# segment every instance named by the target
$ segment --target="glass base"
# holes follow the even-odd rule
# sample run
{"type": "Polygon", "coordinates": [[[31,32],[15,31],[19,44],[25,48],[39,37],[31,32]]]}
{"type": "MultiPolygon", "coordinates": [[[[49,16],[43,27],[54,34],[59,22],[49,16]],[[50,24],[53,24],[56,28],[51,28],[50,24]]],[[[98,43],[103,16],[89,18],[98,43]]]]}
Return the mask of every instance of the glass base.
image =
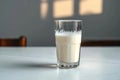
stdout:
{"type": "Polygon", "coordinates": [[[58,65],[58,67],[64,69],[75,68],[79,66],[79,62],[68,63],[64,62],[59,62],[58,65]]]}

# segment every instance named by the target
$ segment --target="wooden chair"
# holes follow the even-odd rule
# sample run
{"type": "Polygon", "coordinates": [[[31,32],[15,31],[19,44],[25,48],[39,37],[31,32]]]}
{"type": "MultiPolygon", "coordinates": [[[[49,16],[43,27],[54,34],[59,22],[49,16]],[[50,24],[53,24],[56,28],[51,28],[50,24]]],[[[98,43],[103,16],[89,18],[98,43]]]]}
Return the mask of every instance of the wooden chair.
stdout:
{"type": "Polygon", "coordinates": [[[9,47],[12,46],[10,47],[14,46],[18,47],[16,46],[21,47],[25,47],[27,44],[27,40],[25,36],[22,36],[18,38],[4,38],[0,39],[0,46],[3,47],[7,47],[7,46],[9,47]]]}

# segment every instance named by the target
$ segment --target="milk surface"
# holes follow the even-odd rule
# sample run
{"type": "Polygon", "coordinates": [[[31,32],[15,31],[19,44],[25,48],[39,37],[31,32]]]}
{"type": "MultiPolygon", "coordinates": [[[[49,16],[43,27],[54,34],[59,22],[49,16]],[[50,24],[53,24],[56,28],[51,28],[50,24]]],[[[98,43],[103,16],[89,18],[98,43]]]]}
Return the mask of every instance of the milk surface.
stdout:
{"type": "Polygon", "coordinates": [[[79,58],[80,47],[81,41],[81,31],[77,32],[57,32],[55,33],[56,41],[57,55],[59,61],[67,63],[76,62],[78,62],[79,58]]]}

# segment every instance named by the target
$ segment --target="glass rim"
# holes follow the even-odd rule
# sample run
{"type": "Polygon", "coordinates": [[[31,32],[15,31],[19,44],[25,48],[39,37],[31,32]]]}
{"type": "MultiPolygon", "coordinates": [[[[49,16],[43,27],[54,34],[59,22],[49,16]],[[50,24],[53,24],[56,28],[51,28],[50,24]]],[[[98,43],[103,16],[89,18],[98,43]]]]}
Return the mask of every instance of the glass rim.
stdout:
{"type": "Polygon", "coordinates": [[[82,22],[84,20],[76,20],[72,19],[74,20],[55,20],[55,22],[82,22]]]}

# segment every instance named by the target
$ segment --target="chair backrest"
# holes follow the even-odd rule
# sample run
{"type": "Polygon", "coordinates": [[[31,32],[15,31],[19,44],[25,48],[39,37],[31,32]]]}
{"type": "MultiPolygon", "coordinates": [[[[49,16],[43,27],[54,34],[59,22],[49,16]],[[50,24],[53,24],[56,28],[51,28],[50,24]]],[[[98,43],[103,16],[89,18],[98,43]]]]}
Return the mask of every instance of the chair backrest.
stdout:
{"type": "Polygon", "coordinates": [[[7,46],[9,47],[12,46],[16,46],[25,47],[27,44],[27,40],[25,36],[22,36],[18,38],[4,38],[0,39],[0,46],[4,47],[8,47],[7,46]]]}

